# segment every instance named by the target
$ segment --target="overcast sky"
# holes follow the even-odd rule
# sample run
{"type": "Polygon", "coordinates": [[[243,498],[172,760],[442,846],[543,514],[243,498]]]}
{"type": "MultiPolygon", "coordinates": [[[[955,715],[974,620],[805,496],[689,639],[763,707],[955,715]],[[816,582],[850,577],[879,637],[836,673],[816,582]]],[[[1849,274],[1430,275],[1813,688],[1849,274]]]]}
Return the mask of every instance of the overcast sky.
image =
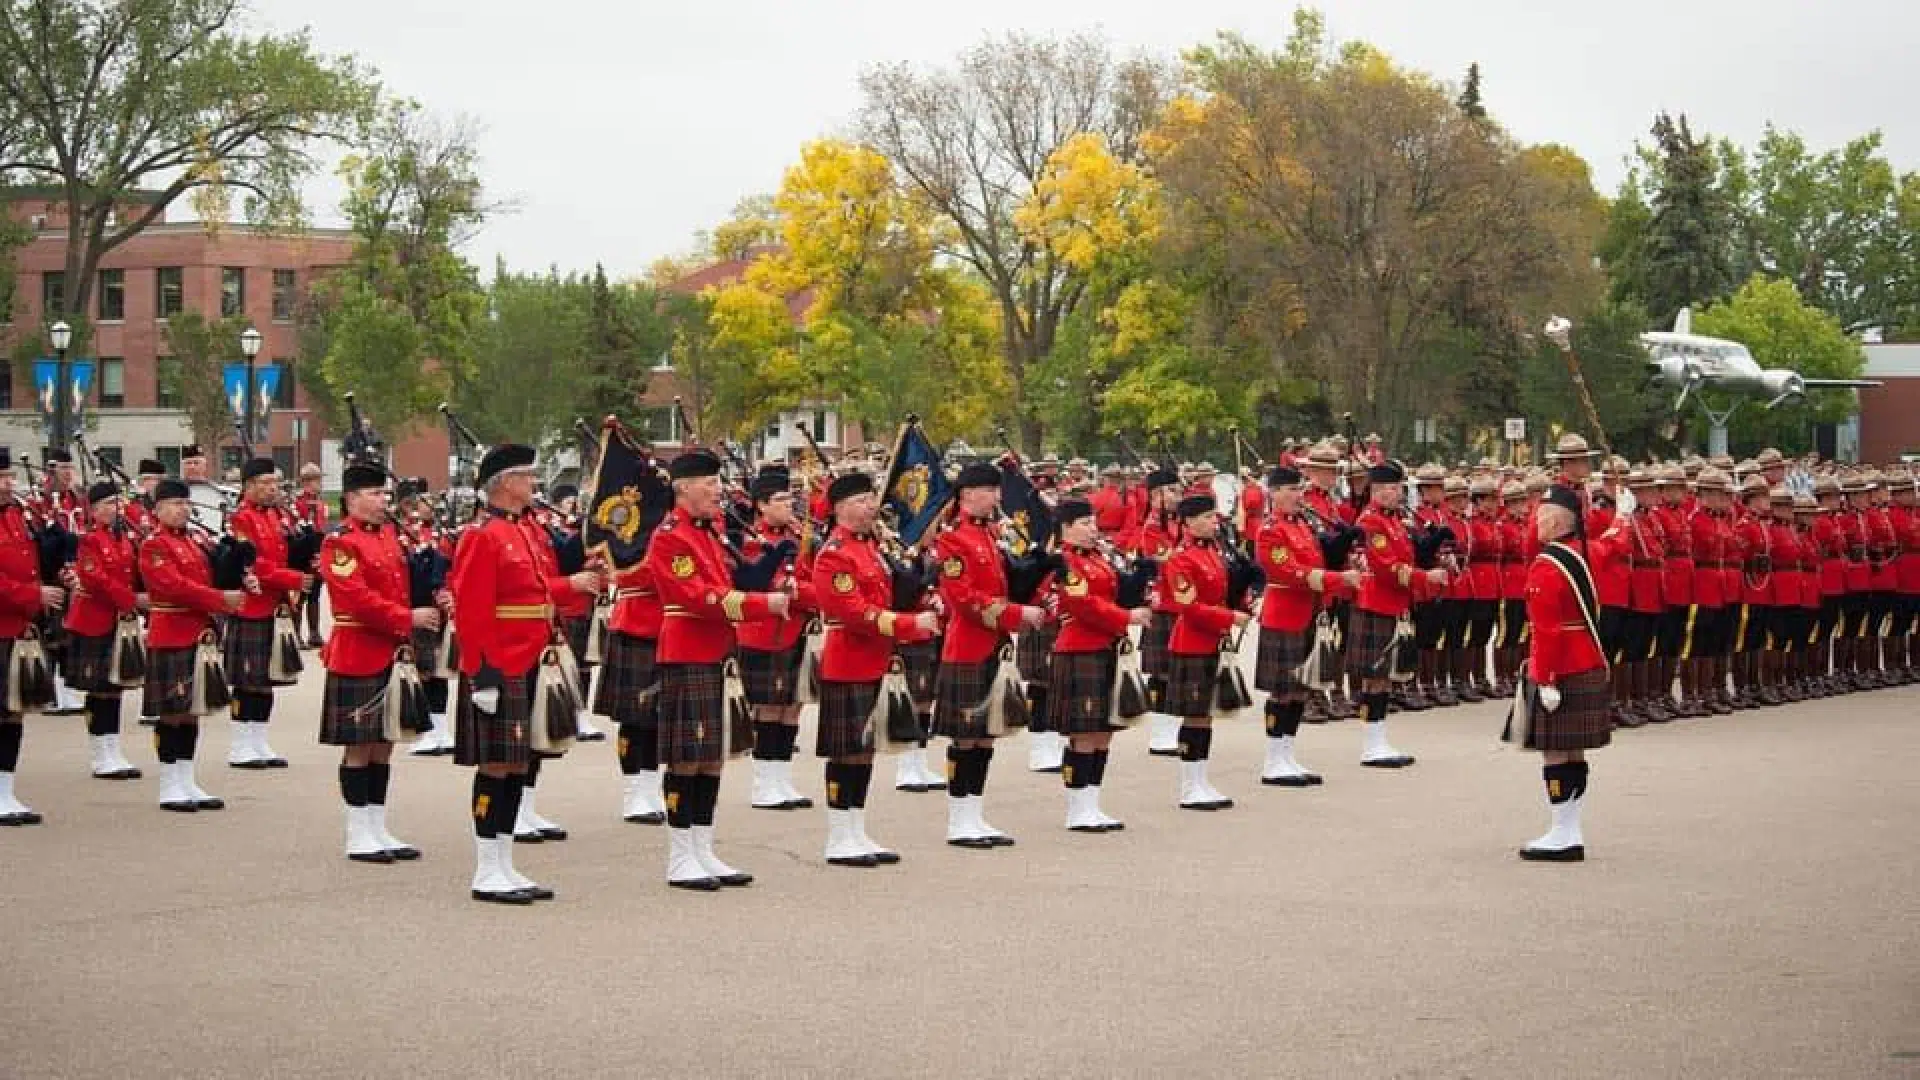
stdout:
{"type": "MultiPolygon", "coordinates": [[[[1121,49],[1171,54],[1229,28],[1271,47],[1285,40],[1292,20],[1289,4],[1179,0],[970,0],[959,3],[890,4],[829,0],[710,0],[704,3],[606,0],[253,0],[255,23],[280,31],[307,26],[320,49],[354,53],[376,68],[387,86],[443,114],[472,116],[482,128],[486,182],[517,209],[490,224],[467,253],[489,273],[496,254],[517,269],[585,269],[601,261],[615,278],[638,275],[657,257],[683,251],[745,195],[772,191],[805,140],[846,129],[858,106],[857,77],[869,65],[899,61],[938,66],[986,34],[1101,31],[1121,49]]],[[[1481,63],[1487,105],[1520,139],[1566,143],[1588,158],[1607,192],[1620,180],[1626,153],[1660,109],[1687,112],[1695,128],[1751,144],[1767,122],[1800,132],[1818,149],[1879,128],[1896,168],[1920,169],[1920,5],[1906,0],[1588,0],[1338,0],[1321,4],[1334,38],[1369,40],[1403,63],[1457,81],[1471,61],[1481,63]]],[[[319,211],[332,215],[339,191],[330,183],[314,187],[319,211]]]]}

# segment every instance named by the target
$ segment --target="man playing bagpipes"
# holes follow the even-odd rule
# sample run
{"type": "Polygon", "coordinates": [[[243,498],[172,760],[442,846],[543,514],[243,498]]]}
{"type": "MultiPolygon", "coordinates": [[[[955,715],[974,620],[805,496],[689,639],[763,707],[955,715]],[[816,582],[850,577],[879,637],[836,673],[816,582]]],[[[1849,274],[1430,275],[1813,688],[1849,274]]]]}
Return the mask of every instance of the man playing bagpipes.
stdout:
{"type": "Polygon", "coordinates": [[[442,613],[433,605],[410,607],[409,563],[398,532],[388,519],[387,471],[376,462],[355,462],[344,469],[342,487],[343,527],[324,540],[318,563],[333,615],[333,631],[320,656],[326,671],[319,742],[343,748],[338,782],[345,807],[345,852],[351,861],[380,864],[417,859],[420,851],[394,837],[387,829],[386,806],[394,742],[433,722],[410,647],[415,629],[438,630],[442,613]]]}
{"type": "MultiPolygon", "coordinates": [[[[579,492],[573,485],[561,484],[552,489],[550,505],[537,507],[533,515],[545,529],[553,564],[549,570],[561,577],[588,570],[590,562],[585,546],[581,521],[577,511],[579,492]]],[[[588,654],[598,597],[569,593],[557,606],[557,614],[564,637],[573,653],[580,701],[589,702],[592,671],[597,665],[588,654]]],[[[577,719],[579,742],[605,741],[606,735],[593,724],[591,710],[583,707],[577,719]]],[[[528,803],[523,802],[523,815],[528,811],[528,803]]]]}
{"type": "Polygon", "coordinates": [[[1119,722],[1131,722],[1148,707],[1138,669],[1121,673],[1121,649],[1132,652],[1130,629],[1149,625],[1153,612],[1144,604],[1147,572],[1137,568],[1124,576],[1114,557],[1100,549],[1097,513],[1088,500],[1063,500],[1056,509],[1065,566],[1060,585],[1060,628],[1051,654],[1051,728],[1069,740],[1062,771],[1067,803],[1066,827],[1071,831],[1101,833],[1125,828],[1100,808],[1100,793],[1109,759],[1112,733],[1119,722]],[[1118,685],[1123,676],[1136,680],[1129,688],[1118,685]],[[1136,699],[1130,702],[1116,701],[1116,694],[1136,699]]]}
{"type": "Polygon", "coordinates": [[[212,629],[212,617],[240,611],[248,596],[241,588],[216,589],[210,555],[188,531],[194,510],[186,483],[168,478],[155,486],[155,516],[160,528],[139,546],[140,573],[150,599],[147,668],[142,715],[156,726],[155,743],[159,777],[159,799],[162,809],[183,813],[224,808],[224,802],[198,787],[193,771],[201,717],[223,710],[230,702],[219,648],[212,629]]]}
{"type": "Polygon", "coordinates": [[[786,616],[746,621],[739,625],[737,654],[743,685],[754,715],[752,807],[777,810],[808,809],[814,804],[796,790],[792,777],[792,760],[797,739],[801,706],[797,697],[808,621],[816,607],[811,568],[796,561],[801,539],[789,469],[782,465],[763,466],[749,488],[754,512],[753,526],[742,537],[741,552],[749,562],[773,559],[769,591],[793,592],[793,606],[786,616]]]}
{"type": "Polygon", "coordinates": [[[1215,496],[1210,490],[1185,495],[1176,506],[1184,538],[1161,570],[1160,596],[1176,617],[1169,645],[1169,669],[1165,710],[1179,718],[1178,741],[1181,761],[1178,805],[1184,809],[1211,811],[1233,807],[1233,802],[1212,786],[1207,777],[1213,718],[1217,710],[1237,711],[1246,701],[1223,701],[1220,685],[1228,634],[1247,626],[1252,617],[1235,603],[1235,586],[1218,540],[1219,518],[1215,496]]]}
{"type": "Polygon", "coordinates": [[[898,609],[892,570],[880,551],[875,529],[880,505],[871,475],[852,471],[834,479],[827,490],[835,527],[812,563],[810,589],[827,624],[820,663],[819,716],[815,752],[825,760],[828,832],[824,858],[832,865],[866,867],[899,862],[899,855],[875,843],[866,831],[866,797],[870,789],[875,751],[884,744],[918,745],[922,731],[894,646],[932,640],[939,627],[934,612],[898,609]]]}
{"type": "Polygon", "coordinates": [[[1333,675],[1334,631],[1330,609],[1332,602],[1354,596],[1362,579],[1357,570],[1329,571],[1322,537],[1301,511],[1303,476],[1290,466],[1273,468],[1267,479],[1274,511],[1256,536],[1256,555],[1267,581],[1260,616],[1259,649],[1255,672],[1255,686],[1268,694],[1265,711],[1268,742],[1262,784],[1300,788],[1321,783],[1321,777],[1300,765],[1294,755],[1294,744],[1309,693],[1333,675]],[[1310,660],[1313,682],[1303,677],[1310,660]]]}
{"type": "Polygon", "coordinates": [[[707,891],[750,884],[752,876],[724,863],[714,851],[714,819],[723,768],[732,747],[732,727],[749,724],[744,696],[730,670],[736,623],[788,615],[792,601],[786,593],[766,591],[763,581],[750,591],[735,572],[722,535],[720,460],[708,450],[696,449],[680,454],[668,466],[675,497],[674,508],[651,536],[645,560],[666,607],[658,648],[660,759],[669,771],[665,779],[670,833],[667,873],[669,886],[707,891]]]}
{"type": "Polygon", "coordinates": [[[267,727],[272,715],[276,687],[296,684],[301,667],[298,636],[292,617],[293,597],[303,594],[311,585],[311,575],[289,565],[289,542],[279,506],[282,497],[280,472],[271,458],[253,458],[243,466],[241,504],[228,523],[231,536],[253,546],[252,581],[243,607],[225,622],[224,663],[232,698],[231,742],[227,762],[230,767],[255,770],[287,767],[287,760],[274,753],[267,741],[267,727]]]}
{"type": "Polygon", "coordinates": [[[1362,765],[1380,768],[1401,768],[1414,764],[1414,758],[1395,749],[1387,741],[1385,725],[1390,688],[1412,673],[1411,629],[1404,626],[1413,604],[1443,591],[1449,578],[1443,568],[1421,569],[1401,511],[1406,473],[1399,463],[1391,461],[1367,469],[1370,490],[1368,509],[1359,516],[1358,525],[1364,536],[1362,555],[1366,561],[1364,580],[1354,606],[1348,663],[1360,675],[1365,725],[1362,765]]]}
{"type": "Polygon", "coordinates": [[[555,647],[554,603],[566,590],[596,594],[601,579],[589,572],[556,579],[549,570],[546,532],[527,515],[534,496],[535,450],[525,445],[499,444],[484,454],[476,474],[487,504],[459,544],[449,581],[462,678],[456,709],[456,764],[475,767],[471,804],[476,840],[476,870],[470,894],[482,902],[520,904],[553,897],[553,891],[520,875],[513,865],[513,839],[527,776],[537,754],[560,753],[578,730],[570,684],[555,647]]]}
{"type": "MultiPolygon", "coordinates": [[[[1328,569],[1338,572],[1346,571],[1348,554],[1361,538],[1355,523],[1357,515],[1349,502],[1340,498],[1336,489],[1342,462],[1341,452],[1330,442],[1321,441],[1304,452],[1301,470],[1308,483],[1302,498],[1305,514],[1322,538],[1324,550],[1329,556],[1328,569]],[[1325,547],[1329,541],[1337,541],[1339,547],[1325,547]]],[[[1346,686],[1352,611],[1351,601],[1337,600],[1332,605],[1336,639],[1332,669],[1321,674],[1331,683],[1325,695],[1312,695],[1303,719],[1308,722],[1352,719],[1357,713],[1346,686]]]]}
{"type": "MultiPolygon", "coordinates": [[[[318,535],[326,535],[329,523],[328,512],[322,493],[323,472],[318,464],[309,462],[300,468],[298,483],[298,490],[294,497],[293,513],[298,522],[311,529],[318,535]]],[[[305,597],[305,603],[301,605],[306,628],[306,645],[312,649],[321,646],[320,627],[320,577],[315,575],[305,597]]],[[[445,731],[448,725],[441,723],[436,730],[445,731]]]]}
{"type": "Polygon", "coordinates": [[[1528,572],[1527,604],[1532,634],[1527,670],[1530,683],[1515,706],[1515,720],[1505,737],[1544,755],[1543,778],[1551,810],[1551,830],[1519,851],[1520,858],[1530,861],[1571,862],[1584,860],[1581,814],[1590,774],[1584,753],[1609,744],[1613,725],[1607,660],[1599,635],[1597,590],[1582,550],[1582,497],[1571,489],[1555,485],[1536,513],[1537,534],[1543,546],[1528,572]]]}
{"type": "Polygon", "coordinates": [[[82,538],[73,571],[74,587],[63,625],[68,635],[69,681],[85,695],[92,775],[104,779],[138,779],[143,774],[126,759],[120,744],[122,694],[125,688],[144,682],[145,650],[138,610],[144,606],[136,588],[136,546],[121,512],[122,499],[118,485],[103,480],[88,490],[90,528],[82,538]]]}
{"type": "MultiPolygon", "coordinates": [[[[451,604],[446,590],[458,531],[439,529],[427,498],[428,482],[419,477],[393,480],[399,510],[393,516],[408,566],[408,608],[438,607],[445,611],[451,604]]],[[[414,663],[424,686],[432,727],[417,737],[407,753],[417,756],[445,756],[454,753],[453,725],[447,720],[451,683],[458,665],[450,628],[445,621],[433,627],[415,627],[411,635],[414,663]]],[[[317,596],[308,605],[318,606],[317,596]]]]}
{"type": "Polygon", "coordinates": [[[38,825],[43,817],[19,801],[14,794],[14,776],[20,755],[24,712],[45,707],[53,702],[51,678],[43,653],[34,664],[26,662],[38,651],[37,640],[23,646],[22,639],[36,638],[35,621],[44,614],[57,614],[66,602],[66,591],[59,586],[42,582],[38,541],[29,526],[24,506],[17,500],[10,451],[0,447],[0,683],[0,768],[0,826],[38,825]]]}
{"type": "MultiPolygon", "coordinates": [[[[1154,616],[1141,635],[1140,653],[1150,701],[1156,713],[1149,723],[1149,753],[1159,756],[1178,755],[1179,718],[1165,708],[1167,678],[1170,661],[1167,647],[1175,617],[1156,590],[1151,605],[1154,616]]],[[[1175,471],[1162,467],[1149,472],[1143,485],[1147,499],[1146,514],[1123,547],[1131,556],[1161,564],[1171,556],[1180,537],[1176,509],[1180,496],[1180,478],[1175,471]]]]}
{"type": "Polygon", "coordinates": [[[1042,608],[1010,602],[1006,568],[999,544],[998,511],[1002,479],[999,467],[977,462],[961,468],[954,485],[956,516],[935,541],[939,591],[949,617],[944,634],[932,731],[951,740],[948,751],[949,797],[948,844],[972,848],[1011,846],[1013,839],[984,820],[983,799],[995,738],[1023,721],[1024,696],[1015,701],[1011,691],[1018,681],[1008,637],[1015,631],[1037,629],[1046,617],[1042,608]]]}
{"type": "MultiPolygon", "coordinates": [[[[71,564],[74,548],[88,525],[87,501],[78,489],[77,471],[70,451],[64,448],[48,448],[44,455],[43,489],[37,495],[38,516],[43,529],[65,537],[69,546],[63,558],[65,566],[71,564]]],[[[69,682],[66,634],[59,619],[49,615],[40,622],[43,644],[53,676],[55,700],[47,715],[72,715],[84,711],[84,701],[79,691],[69,682]]]]}
{"type": "Polygon", "coordinates": [[[164,464],[152,459],[143,459],[137,464],[133,491],[127,492],[122,513],[136,540],[144,540],[157,526],[153,516],[153,492],[155,487],[167,474],[164,464]]]}

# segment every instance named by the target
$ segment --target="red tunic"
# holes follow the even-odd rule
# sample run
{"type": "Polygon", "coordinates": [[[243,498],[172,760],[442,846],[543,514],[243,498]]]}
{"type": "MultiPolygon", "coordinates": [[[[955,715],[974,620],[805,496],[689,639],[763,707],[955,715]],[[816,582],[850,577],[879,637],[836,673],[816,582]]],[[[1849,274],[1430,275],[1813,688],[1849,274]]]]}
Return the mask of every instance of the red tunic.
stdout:
{"type": "Polygon", "coordinates": [[[1701,608],[1720,608],[1738,601],[1742,569],[1734,545],[1731,524],[1725,512],[1700,509],[1687,522],[1692,544],[1694,575],[1694,603],[1701,608]]]}
{"type": "Polygon", "coordinates": [[[1296,633],[1306,628],[1326,601],[1352,596],[1355,590],[1339,574],[1329,573],[1315,531],[1300,514],[1274,518],[1255,538],[1256,557],[1266,576],[1267,586],[1263,596],[1260,617],[1261,628],[1296,633]]]}
{"type": "Polygon", "coordinates": [[[1892,511],[1892,520],[1899,543],[1899,553],[1896,563],[1896,579],[1898,590],[1907,595],[1920,595],[1920,508],[1895,506],[1892,511]]]}
{"type": "Polygon", "coordinates": [[[1849,508],[1836,513],[1836,524],[1843,539],[1842,551],[1843,555],[1844,591],[1848,594],[1858,594],[1870,590],[1871,570],[1868,556],[1869,539],[1863,511],[1849,508]]]}
{"type": "Polygon", "coordinates": [[[540,549],[547,543],[539,527],[523,515],[488,508],[478,524],[463,532],[449,579],[461,670],[470,677],[489,665],[509,677],[523,676],[534,668],[542,650],[552,641],[554,605],[558,589],[568,588],[566,581],[552,581],[540,549]]]}
{"type": "Polygon", "coordinates": [[[42,598],[38,567],[37,546],[27,526],[24,510],[20,503],[12,502],[0,507],[0,639],[12,640],[21,637],[42,609],[42,598]]]}
{"type": "Polygon", "coordinates": [[[148,638],[150,649],[174,649],[191,647],[210,626],[210,615],[226,612],[224,594],[212,586],[211,568],[205,552],[185,529],[162,528],[140,546],[140,569],[151,602],[148,638]]]}
{"type": "Polygon", "coordinates": [[[1772,580],[1772,604],[1783,607],[1804,606],[1808,583],[1800,536],[1792,524],[1775,519],[1766,523],[1772,580]]]}
{"type": "Polygon", "coordinates": [[[1501,571],[1501,599],[1506,600],[1523,600],[1525,596],[1527,572],[1536,542],[1524,508],[1506,514],[1500,523],[1502,538],[1501,571]]]}
{"type": "Polygon", "coordinates": [[[1848,542],[1840,521],[1840,512],[1836,510],[1823,510],[1813,522],[1811,530],[1814,542],[1820,554],[1819,580],[1822,596],[1839,596],[1846,592],[1846,562],[1848,542]]]}
{"type": "Polygon", "coordinates": [[[1747,513],[1734,525],[1735,538],[1744,564],[1739,602],[1750,605],[1766,606],[1782,602],[1776,596],[1779,586],[1772,544],[1771,521],[1759,515],[1747,513]]]}
{"type": "Polygon", "coordinates": [[[286,536],[278,515],[270,509],[248,503],[232,515],[229,528],[235,536],[251,543],[256,551],[252,571],[260,585],[259,593],[249,593],[237,616],[246,619],[269,619],[288,595],[301,589],[303,574],[289,568],[286,536]]]}
{"type": "MultiPolygon", "coordinates": [[[[780,652],[792,648],[799,640],[812,613],[817,610],[815,586],[810,566],[800,566],[796,558],[783,564],[773,579],[772,592],[793,591],[792,606],[786,616],[745,621],[737,629],[739,647],[767,652],[780,652]]],[[[789,539],[798,547],[800,539],[798,530],[791,527],[776,529],[763,526],[746,538],[742,551],[747,560],[759,560],[769,548],[789,539]]]]}
{"type": "Polygon", "coordinates": [[[1415,601],[1427,599],[1438,590],[1427,581],[1426,573],[1415,566],[1413,545],[1400,518],[1371,507],[1360,518],[1358,523],[1365,535],[1364,554],[1367,572],[1356,602],[1360,610],[1395,617],[1407,615],[1415,601]]]}
{"type": "Polygon", "coordinates": [[[1493,515],[1477,512],[1465,521],[1469,534],[1467,550],[1467,576],[1470,580],[1470,594],[1472,599],[1483,601],[1500,600],[1502,588],[1505,531],[1493,515]]]}
{"type": "Polygon", "coordinates": [[[395,527],[352,522],[324,538],[317,565],[334,615],[333,628],[320,657],[327,670],[345,676],[364,677],[383,673],[393,662],[396,649],[410,641],[412,628],[408,566],[395,527]]]}
{"type": "Polygon", "coordinates": [[[135,611],[134,568],[136,556],[134,541],[118,529],[93,529],[81,539],[75,569],[79,587],[73,591],[62,625],[70,632],[89,637],[102,637],[115,631],[120,615],[135,611]]]}
{"type": "Polygon", "coordinates": [[[1235,625],[1235,613],[1226,606],[1227,574],[1224,562],[1213,541],[1195,539],[1183,543],[1160,572],[1165,584],[1161,594],[1176,617],[1169,646],[1171,652],[1180,655],[1210,655],[1218,652],[1224,635],[1235,625]]]}
{"type": "Polygon", "coordinates": [[[893,578],[873,536],[861,536],[838,526],[813,559],[808,586],[827,625],[821,658],[821,677],[830,682],[873,683],[885,676],[896,644],[926,641],[932,636],[920,630],[913,614],[891,611],[893,578]]]}
{"type": "Polygon", "coordinates": [[[1560,567],[1543,553],[1533,561],[1528,573],[1526,605],[1530,630],[1529,675],[1541,686],[1554,685],[1562,678],[1603,667],[1604,659],[1582,612],[1576,592],[1560,567]]]}
{"type": "Polygon", "coordinates": [[[1890,511],[1892,507],[1876,506],[1862,512],[1867,539],[1870,569],[1868,589],[1875,592],[1892,592],[1897,590],[1899,585],[1896,560],[1900,550],[1900,541],[1890,511]]]}
{"type": "Polygon", "coordinates": [[[1131,507],[1127,490],[1119,486],[1103,486],[1092,495],[1089,501],[1093,509],[1096,525],[1102,534],[1114,538],[1126,531],[1132,523],[1131,507]]]}
{"type": "Polygon", "coordinates": [[[771,594],[742,592],[732,586],[731,563],[711,520],[696,520],[677,506],[661,523],[650,538],[646,560],[666,608],[657,653],[658,663],[715,664],[723,662],[735,647],[735,623],[769,617],[768,602],[771,594]]]}
{"type": "Polygon", "coordinates": [[[614,577],[615,599],[609,618],[609,629],[637,638],[658,639],[664,618],[664,608],[658,592],[653,586],[651,572],[643,560],[615,573],[614,577]]]}
{"type": "Polygon", "coordinates": [[[1665,546],[1663,588],[1665,603],[1670,607],[1688,607],[1695,601],[1692,535],[1685,508],[1680,504],[1664,504],[1655,511],[1665,546]]]}
{"type": "Polygon", "coordinates": [[[1061,625],[1053,650],[1062,653],[1085,653],[1102,651],[1113,646],[1119,637],[1127,633],[1130,623],[1129,612],[1117,604],[1118,576],[1110,561],[1099,552],[1069,546],[1062,552],[1068,568],[1060,592],[1061,625]]]}
{"type": "Polygon", "coordinates": [[[979,664],[991,657],[1010,633],[1020,628],[1025,607],[1008,601],[1008,587],[1000,552],[994,540],[994,526],[986,522],[961,518],[940,534],[934,547],[939,567],[938,588],[950,617],[942,647],[942,663],[979,664]]]}
{"type": "Polygon", "coordinates": [[[1664,535],[1657,516],[1637,513],[1623,521],[1615,517],[1629,541],[1626,548],[1630,576],[1627,607],[1636,613],[1657,614],[1664,610],[1664,535]]]}

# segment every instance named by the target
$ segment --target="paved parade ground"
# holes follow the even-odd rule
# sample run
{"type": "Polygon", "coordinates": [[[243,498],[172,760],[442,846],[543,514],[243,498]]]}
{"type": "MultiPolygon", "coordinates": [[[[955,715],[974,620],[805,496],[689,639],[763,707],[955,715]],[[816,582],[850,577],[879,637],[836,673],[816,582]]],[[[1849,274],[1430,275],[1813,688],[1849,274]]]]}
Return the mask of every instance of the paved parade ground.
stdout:
{"type": "MultiPolygon", "coordinates": [[[[1420,761],[1404,773],[1360,769],[1358,723],[1303,728],[1301,758],[1327,776],[1320,790],[1261,789],[1258,718],[1226,724],[1214,747],[1214,782],[1240,805],[1217,815],[1175,809],[1175,763],[1146,756],[1144,729],[1118,737],[1105,795],[1126,832],[1091,836],[1064,832],[1058,777],[1026,773],[1023,739],[1001,750],[988,788],[988,814],[1019,846],[985,853],[944,846],[944,796],[895,793],[888,763],[877,773],[871,831],[906,857],[898,867],[855,871],[822,864],[823,813],[748,811],[745,768],[729,769],[718,822],[719,852],[759,878],[750,889],[688,895],[663,885],[665,830],[622,823],[611,744],[584,745],[542,775],[540,809],[573,833],[568,842],[516,849],[520,868],[560,891],[555,903],[508,909],[469,901],[468,772],[441,759],[397,761],[391,802],[393,831],[427,851],[421,863],[366,867],[342,858],[334,753],[312,742],[320,673],[280,702],[273,741],[294,767],[266,774],[227,769],[225,722],[208,725],[198,777],[229,809],[182,818],[156,809],[153,783],[90,780],[81,718],[30,719],[19,792],[48,823],[0,832],[0,955],[5,955],[0,1077],[60,1077],[799,1076],[1920,1077],[1919,687],[1624,732],[1595,758],[1584,866],[1523,865],[1513,850],[1546,826],[1537,758],[1498,747],[1495,704],[1393,718],[1393,740],[1420,761]]],[[[802,789],[820,800],[818,764],[805,758],[802,789]]]]}

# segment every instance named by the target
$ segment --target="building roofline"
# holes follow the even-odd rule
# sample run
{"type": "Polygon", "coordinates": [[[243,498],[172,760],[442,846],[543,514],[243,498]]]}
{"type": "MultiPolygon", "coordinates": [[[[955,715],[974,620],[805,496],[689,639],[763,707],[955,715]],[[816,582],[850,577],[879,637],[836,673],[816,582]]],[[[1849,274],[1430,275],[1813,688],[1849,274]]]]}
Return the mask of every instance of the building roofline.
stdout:
{"type": "MultiPolygon", "coordinates": [[[[55,197],[64,200],[67,194],[65,186],[49,184],[0,186],[0,203],[35,198],[55,197]]],[[[149,189],[132,189],[121,193],[116,202],[144,203],[150,205],[162,202],[165,197],[165,192],[149,189]]]]}
{"type": "MultiPolygon", "coordinates": [[[[352,239],[355,235],[351,229],[336,227],[311,227],[292,229],[243,223],[225,223],[210,232],[204,222],[195,221],[153,223],[140,230],[135,237],[148,234],[167,235],[181,235],[200,233],[216,239],[221,233],[236,233],[251,236],[292,239],[311,238],[334,239],[352,239]]],[[[39,229],[35,239],[51,238],[62,239],[67,234],[64,226],[39,229]]]]}

